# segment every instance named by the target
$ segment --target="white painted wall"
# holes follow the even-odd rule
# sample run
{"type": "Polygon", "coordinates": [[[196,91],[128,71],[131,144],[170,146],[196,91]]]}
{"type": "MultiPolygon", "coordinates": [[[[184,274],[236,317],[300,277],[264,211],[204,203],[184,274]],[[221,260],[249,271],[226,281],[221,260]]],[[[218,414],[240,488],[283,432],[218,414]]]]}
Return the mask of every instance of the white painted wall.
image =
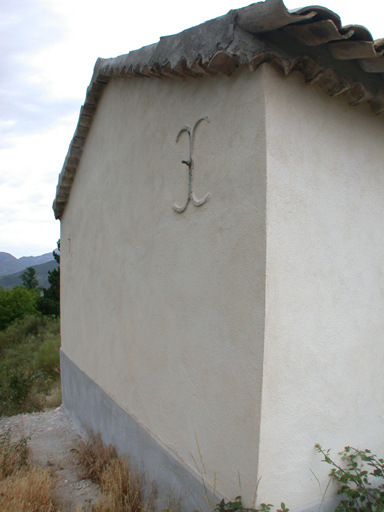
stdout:
{"type": "Polygon", "coordinates": [[[199,461],[195,435],[198,440],[210,484],[217,475],[217,489],[229,497],[239,495],[238,470],[241,475],[243,494],[249,501],[254,492],[257,473],[264,329],[265,248],[265,117],[261,75],[239,70],[231,79],[222,76],[198,80],[117,79],[110,83],[100,103],[62,220],[61,244],[62,302],[62,347],[67,356],[165,445],[195,470],[191,454],[199,461]],[[201,124],[196,133],[194,191],[199,198],[210,192],[212,198],[198,209],[191,204],[183,214],[174,213],[173,203],[182,204],[186,198],[188,183],[186,167],[179,162],[188,158],[188,141],[184,134],[177,145],[174,139],[184,124],[192,124],[202,116],[208,116],[212,122],[201,124]]]}
{"type": "Polygon", "coordinates": [[[286,79],[269,67],[264,69],[266,101],[267,165],[267,257],[266,320],[260,449],[259,455],[260,499],[277,505],[283,500],[292,509],[322,498],[312,470],[325,488],[330,467],[323,463],[313,447],[317,442],[337,453],[349,444],[359,448],[369,448],[383,456],[384,404],[383,370],[384,356],[384,125],[382,119],[376,118],[365,108],[353,109],[341,99],[327,97],[322,91],[304,85],[300,76],[286,79]]]}

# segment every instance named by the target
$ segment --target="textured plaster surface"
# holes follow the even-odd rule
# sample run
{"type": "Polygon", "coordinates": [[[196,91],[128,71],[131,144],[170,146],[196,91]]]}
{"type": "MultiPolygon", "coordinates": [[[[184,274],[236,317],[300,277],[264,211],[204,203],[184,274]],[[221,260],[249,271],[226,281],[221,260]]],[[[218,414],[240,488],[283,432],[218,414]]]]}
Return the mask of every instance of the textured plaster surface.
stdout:
{"type": "Polygon", "coordinates": [[[347,445],[371,449],[376,453],[383,453],[384,403],[383,369],[384,357],[384,172],[384,126],[364,109],[353,110],[341,99],[331,99],[314,89],[306,87],[299,78],[284,80],[269,66],[264,71],[266,97],[267,145],[267,255],[266,316],[259,468],[259,496],[264,502],[278,503],[282,500],[292,509],[321,499],[321,492],[311,469],[326,489],[330,467],[321,462],[314,448],[315,442],[332,449],[335,455],[347,445]]]}
{"type": "Polygon", "coordinates": [[[213,484],[215,472],[218,492],[233,497],[239,494],[238,471],[241,477],[242,491],[247,503],[251,504],[257,476],[264,329],[265,245],[265,119],[261,72],[238,71],[233,76],[181,81],[115,79],[110,82],[100,102],[81,160],[67,206],[62,218],[61,244],[62,306],[62,350],[81,370],[185,464],[196,470],[192,457],[199,462],[198,441],[206,471],[207,482],[213,484]],[[176,213],[171,205],[185,203],[188,191],[188,169],[181,163],[189,154],[188,139],[184,133],[176,145],[175,136],[184,125],[190,125],[207,115],[211,123],[201,123],[196,132],[194,150],[194,192],[198,198],[210,192],[209,200],[198,208],[190,204],[183,214],[176,213]]]}

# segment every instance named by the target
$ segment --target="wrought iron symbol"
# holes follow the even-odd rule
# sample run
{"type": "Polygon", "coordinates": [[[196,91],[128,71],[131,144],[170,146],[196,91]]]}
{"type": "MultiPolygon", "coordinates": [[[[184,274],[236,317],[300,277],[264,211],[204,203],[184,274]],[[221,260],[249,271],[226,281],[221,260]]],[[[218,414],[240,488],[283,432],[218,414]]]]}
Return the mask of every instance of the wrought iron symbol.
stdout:
{"type": "Polygon", "coordinates": [[[185,211],[190,201],[197,207],[203,205],[211,195],[208,192],[201,200],[197,199],[193,191],[193,175],[194,163],[192,155],[193,153],[194,138],[197,127],[202,121],[210,122],[208,117],[202,117],[194,124],[192,128],[188,126],[184,126],[179,132],[176,138],[176,143],[178,142],[180,137],[182,133],[186,132],[189,137],[189,160],[182,160],[182,163],[186,165],[189,171],[188,174],[189,179],[188,184],[188,196],[186,202],[184,206],[173,205],[173,209],[178,213],[181,213],[185,211]]]}

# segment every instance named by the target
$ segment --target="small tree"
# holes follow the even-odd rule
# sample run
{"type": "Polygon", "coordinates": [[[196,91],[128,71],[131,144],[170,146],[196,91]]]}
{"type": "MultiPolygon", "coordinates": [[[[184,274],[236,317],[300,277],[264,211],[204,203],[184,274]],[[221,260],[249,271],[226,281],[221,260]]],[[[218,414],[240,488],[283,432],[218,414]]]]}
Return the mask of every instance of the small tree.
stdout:
{"type": "MultiPolygon", "coordinates": [[[[60,314],[60,266],[58,268],[48,272],[48,279],[50,286],[49,288],[41,288],[42,296],[39,297],[37,301],[37,308],[42,314],[47,315],[53,315],[59,318],[60,314]]],[[[53,251],[53,256],[56,262],[60,265],[60,240],[58,240],[57,245],[57,250],[53,251]]]]}
{"type": "Polygon", "coordinates": [[[36,271],[34,267],[27,267],[25,271],[20,275],[20,277],[23,283],[23,286],[29,290],[36,289],[38,288],[39,284],[38,280],[36,276],[36,271]]]}

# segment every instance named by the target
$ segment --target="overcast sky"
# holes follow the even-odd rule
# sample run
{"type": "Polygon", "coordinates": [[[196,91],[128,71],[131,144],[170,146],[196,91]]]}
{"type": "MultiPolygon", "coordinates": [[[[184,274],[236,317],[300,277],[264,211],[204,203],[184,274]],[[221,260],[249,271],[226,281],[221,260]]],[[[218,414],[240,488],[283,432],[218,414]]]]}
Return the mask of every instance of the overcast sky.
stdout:
{"type": "MultiPolygon", "coordinates": [[[[78,115],[97,57],[113,57],[157,41],[160,36],[172,34],[250,3],[236,0],[152,1],[109,0],[101,2],[93,0],[0,0],[0,131],[0,252],[8,252],[17,257],[42,254],[53,250],[59,237],[59,221],[54,220],[52,207],[57,179],[76,125],[78,115]]],[[[319,3],[340,15],[343,25],[359,24],[368,28],[375,39],[384,37],[384,2],[380,0],[366,0],[360,3],[347,0],[326,0],[319,3]]],[[[310,5],[307,1],[285,0],[288,9],[310,5]]]]}

